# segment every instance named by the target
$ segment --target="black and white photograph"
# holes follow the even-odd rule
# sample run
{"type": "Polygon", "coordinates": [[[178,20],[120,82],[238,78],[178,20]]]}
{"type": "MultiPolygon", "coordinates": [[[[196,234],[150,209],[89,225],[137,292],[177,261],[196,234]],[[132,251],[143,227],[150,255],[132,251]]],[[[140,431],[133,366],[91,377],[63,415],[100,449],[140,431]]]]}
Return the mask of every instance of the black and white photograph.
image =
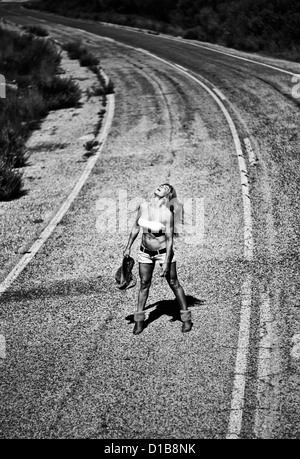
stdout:
{"type": "Polygon", "coordinates": [[[99,454],[106,456],[199,456],[201,452],[200,440],[300,439],[300,0],[58,0],[0,1],[0,439],[97,439],[99,454]]]}

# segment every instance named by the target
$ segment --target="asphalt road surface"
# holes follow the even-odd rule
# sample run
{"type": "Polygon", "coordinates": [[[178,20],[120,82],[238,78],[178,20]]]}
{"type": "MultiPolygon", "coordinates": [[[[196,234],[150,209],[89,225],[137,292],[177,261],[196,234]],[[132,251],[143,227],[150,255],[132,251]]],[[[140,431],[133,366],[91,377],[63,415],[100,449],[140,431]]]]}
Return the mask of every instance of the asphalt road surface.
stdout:
{"type": "Polygon", "coordinates": [[[16,5],[0,5],[0,16],[20,24],[41,23],[60,41],[79,37],[99,56],[103,67],[115,85],[115,115],[106,145],[88,181],[69,211],[51,237],[10,288],[1,296],[0,333],[6,344],[6,355],[1,360],[1,438],[121,438],[125,439],[250,438],[300,438],[299,394],[300,323],[299,310],[299,279],[300,215],[298,208],[300,186],[299,131],[300,114],[298,100],[292,96],[292,74],[300,72],[300,65],[261,57],[243,60],[244,54],[229,55],[186,42],[86,21],[77,21],[25,10],[16,5]],[[178,309],[171,293],[156,271],[147,308],[147,328],[137,337],[132,335],[137,289],[122,293],[115,288],[113,275],[120,263],[129,230],[123,226],[103,229],[103,205],[110,198],[117,206],[126,193],[130,219],[138,202],[165,180],[175,185],[180,198],[191,204],[191,215],[197,208],[202,219],[194,234],[176,240],[179,275],[189,300],[195,326],[187,336],[181,334],[178,309]],[[238,151],[233,129],[237,131],[243,152],[238,151]],[[168,63],[180,65],[190,72],[184,72],[168,63]],[[152,56],[134,48],[147,50],[152,56]]]}

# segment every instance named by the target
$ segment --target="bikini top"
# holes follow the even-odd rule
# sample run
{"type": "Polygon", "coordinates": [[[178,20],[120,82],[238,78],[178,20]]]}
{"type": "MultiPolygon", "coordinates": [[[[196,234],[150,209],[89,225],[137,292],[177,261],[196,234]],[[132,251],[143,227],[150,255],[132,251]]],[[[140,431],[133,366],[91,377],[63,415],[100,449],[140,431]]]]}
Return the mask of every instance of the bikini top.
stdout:
{"type": "Polygon", "coordinates": [[[151,221],[141,218],[138,221],[138,225],[143,228],[147,230],[150,233],[157,237],[163,235],[164,231],[165,233],[166,228],[162,223],[158,222],[151,221]]]}

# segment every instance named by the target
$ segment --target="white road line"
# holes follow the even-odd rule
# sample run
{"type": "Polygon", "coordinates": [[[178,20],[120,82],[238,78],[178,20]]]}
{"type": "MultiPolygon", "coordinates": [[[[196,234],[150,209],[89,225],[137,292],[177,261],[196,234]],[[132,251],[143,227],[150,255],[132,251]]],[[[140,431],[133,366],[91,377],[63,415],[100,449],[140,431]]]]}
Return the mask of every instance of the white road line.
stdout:
{"type": "Polygon", "coordinates": [[[98,152],[93,156],[89,158],[87,165],[82,175],[74,188],[58,212],[43,231],[28,251],[0,285],[0,297],[9,288],[22,272],[35,256],[51,235],[70,207],[86,182],[102,151],[110,129],[114,115],[115,99],[113,94],[108,96],[108,107],[106,116],[104,121],[104,125],[97,139],[99,143],[98,152]]]}
{"type": "Polygon", "coordinates": [[[225,101],[227,99],[226,97],[218,88],[214,87],[213,89],[218,96],[219,96],[221,100],[225,101]]]}
{"type": "Polygon", "coordinates": [[[4,335],[0,334],[0,359],[4,360],[5,358],[6,360],[6,340],[4,335]]]}
{"type": "Polygon", "coordinates": [[[245,138],[244,141],[245,146],[247,151],[250,165],[251,166],[255,165],[257,162],[257,158],[254,152],[250,141],[249,138],[245,138]]]}
{"type": "Polygon", "coordinates": [[[299,360],[300,358],[300,334],[294,334],[291,340],[292,344],[292,348],[291,349],[290,354],[293,359],[299,360]]]}
{"type": "Polygon", "coordinates": [[[110,81],[109,77],[107,76],[103,70],[104,69],[100,69],[100,74],[104,80],[105,84],[106,88],[107,87],[110,81]]]}
{"type": "Polygon", "coordinates": [[[105,40],[106,41],[111,43],[115,43],[115,40],[111,38],[107,37],[103,37],[105,40]]]}
{"type": "Polygon", "coordinates": [[[271,366],[272,350],[272,345],[273,341],[272,336],[272,316],[269,290],[268,290],[260,295],[260,327],[259,325],[260,337],[258,359],[257,384],[257,400],[258,406],[256,410],[254,430],[257,438],[270,438],[271,432],[268,424],[266,421],[268,415],[273,408],[269,406],[270,400],[269,394],[271,390],[271,378],[272,370],[271,366]]]}
{"type": "Polygon", "coordinates": [[[188,73],[188,69],[178,64],[175,64],[176,67],[181,70],[188,73]]]}
{"type": "Polygon", "coordinates": [[[231,411],[227,436],[226,439],[239,439],[242,426],[242,421],[244,409],[247,366],[247,361],[250,342],[250,330],[251,308],[251,303],[252,279],[251,274],[248,273],[242,287],[242,303],[240,325],[238,345],[238,349],[235,368],[235,375],[231,406],[231,411]]]}

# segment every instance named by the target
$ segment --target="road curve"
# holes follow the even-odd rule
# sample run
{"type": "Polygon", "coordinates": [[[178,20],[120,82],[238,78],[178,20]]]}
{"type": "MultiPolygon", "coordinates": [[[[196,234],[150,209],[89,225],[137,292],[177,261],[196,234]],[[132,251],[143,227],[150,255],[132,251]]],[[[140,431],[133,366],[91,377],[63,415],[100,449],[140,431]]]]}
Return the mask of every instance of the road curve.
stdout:
{"type": "MultiPolygon", "coordinates": [[[[87,36],[90,45],[99,52],[103,64],[117,85],[117,111],[108,145],[91,178],[65,222],[6,296],[2,317],[11,353],[4,365],[8,375],[2,389],[6,392],[3,436],[44,436],[116,438],[221,438],[227,435],[240,319],[241,306],[249,309],[249,274],[251,281],[251,347],[248,362],[246,398],[240,435],[244,437],[291,437],[296,435],[299,419],[295,408],[298,395],[296,381],[297,359],[287,368],[286,357],[291,351],[291,340],[300,330],[296,307],[298,295],[297,266],[299,216],[295,211],[297,192],[297,121],[299,117],[297,102],[290,97],[290,83],[286,75],[221,55],[183,45],[167,42],[149,36],[113,28],[81,23],[80,28],[144,48],[189,69],[193,74],[207,79],[222,91],[243,140],[250,138],[259,163],[251,167],[251,153],[248,160],[254,220],[255,258],[249,270],[243,259],[243,213],[238,166],[228,125],[212,99],[193,82],[133,50],[125,53],[118,45],[87,36]],[[131,199],[144,194],[146,182],[150,187],[167,178],[176,184],[181,195],[204,197],[205,221],[205,239],[200,247],[178,241],[181,277],[188,294],[200,300],[192,308],[196,325],[191,335],[183,339],[167,317],[172,316],[171,301],[160,301],[168,293],[156,278],[148,327],[138,342],[132,338],[123,318],[133,313],[135,293],[131,291],[125,298],[114,292],[111,279],[119,260],[126,233],[100,234],[95,224],[101,200],[115,197],[121,188],[131,199]],[[27,397],[22,422],[16,422],[24,402],[24,389],[32,396],[27,397]],[[273,323],[272,329],[265,333],[266,323],[273,323]],[[101,283],[94,277],[97,270],[101,273],[101,283]],[[51,416],[45,415],[50,404],[51,416]],[[96,228],[91,235],[87,228],[96,228]]],[[[69,37],[68,31],[49,25],[53,35],[69,37]]],[[[51,17],[51,21],[72,25],[70,20],[51,17]]],[[[17,12],[10,17],[18,21],[29,21],[17,12]]],[[[245,142],[244,153],[249,153],[245,142]]]]}

